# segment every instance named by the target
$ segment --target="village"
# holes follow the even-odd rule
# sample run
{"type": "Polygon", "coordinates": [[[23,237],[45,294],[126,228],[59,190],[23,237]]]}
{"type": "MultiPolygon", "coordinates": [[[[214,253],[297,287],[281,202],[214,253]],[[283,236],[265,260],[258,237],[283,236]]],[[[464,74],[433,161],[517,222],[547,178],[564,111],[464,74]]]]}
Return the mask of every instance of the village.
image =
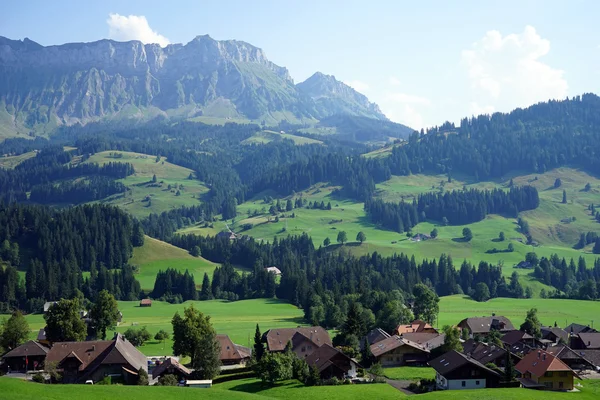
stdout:
{"type": "MultiPolygon", "coordinates": [[[[557,391],[577,391],[577,381],[584,379],[598,379],[600,368],[600,332],[588,326],[573,323],[563,328],[556,326],[531,327],[528,319],[518,328],[507,317],[492,315],[466,318],[440,331],[422,319],[399,325],[390,333],[380,328],[371,329],[360,341],[360,354],[352,354],[343,346],[336,346],[329,331],[319,326],[268,329],[261,335],[258,326],[253,349],[234,343],[227,334],[218,333],[220,376],[214,379],[197,379],[197,373],[179,357],[147,357],[121,334],[116,333],[112,339],[52,343],[45,336],[45,330],[41,329],[36,340],[30,340],[6,352],[0,361],[0,369],[6,376],[39,382],[67,384],[100,384],[108,382],[131,385],[173,385],[200,388],[209,388],[231,380],[256,376],[277,376],[277,370],[258,373],[260,361],[265,355],[286,356],[294,360],[304,360],[310,372],[303,382],[308,385],[386,383],[405,393],[412,394],[440,390],[511,388],[557,391]],[[435,379],[401,380],[389,378],[387,371],[403,369],[434,371],[435,379]]],[[[143,299],[139,307],[152,307],[152,300],[143,299]]],[[[86,312],[81,312],[81,319],[89,319],[86,312]]],[[[278,378],[265,378],[271,385],[278,378]]],[[[46,303],[46,313],[55,303],[46,303]]]]}

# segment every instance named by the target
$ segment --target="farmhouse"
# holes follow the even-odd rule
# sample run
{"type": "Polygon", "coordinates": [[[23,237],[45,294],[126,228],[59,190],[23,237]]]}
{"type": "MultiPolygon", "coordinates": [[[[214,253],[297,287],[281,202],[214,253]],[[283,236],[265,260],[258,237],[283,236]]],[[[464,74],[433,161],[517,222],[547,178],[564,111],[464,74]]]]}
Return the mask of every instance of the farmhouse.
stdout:
{"type": "Polygon", "coordinates": [[[47,340],[45,329],[45,327],[39,330],[36,341],[37,340],[40,344],[50,347],[50,342],[51,341],[47,340]]]}
{"type": "Polygon", "coordinates": [[[381,365],[385,367],[394,366],[401,366],[409,364],[416,365],[425,365],[428,359],[430,351],[425,346],[401,337],[397,335],[394,335],[370,346],[372,354],[381,365]]]}
{"type": "Polygon", "coordinates": [[[497,372],[487,367],[480,362],[462,353],[452,350],[433,360],[428,363],[436,372],[436,388],[443,390],[494,388],[498,386],[502,376],[497,372]]]}
{"type": "Polygon", "coordinates": [[[549,346],[546,351],[557,357],[568,366],[572,369],[594,369],[595,367],[594,363],[590,360],[588,360],[586,356],[582,351],[578,350],[576,351],[565,345],[559,345],[555,346],[549,346]]]}
{"type": "Polygon", "coordinates": [[[370,347],[370,345],[377,343],[391,336],[383,330],[379,328],[374,328],[365,335],[362,339],[359,344],[361,351],[364,349],[365,343],[368,343],[370,347]]]}
{"type": "Polygon", "coordinates": [[[445,338],[445,334],[434,333],[430,333],[422,332],[420,333],[406,333],[400,336],[408,340],[419,344],[423,346],[430,351],[439,347],[444,343],[445,338]]]}
{"type": "Polygon", "coordinates": [[[109,341],[65,342],[56,342],[48,353],[45,362],[56,362],[63,376],[62,383],[83,383],[89,380],[96,382],[102,380],[105,376],[119,377],[127,384],[136,384],[138,377],[138,372],[140,368],[147,370],[147,361],[145,356],[141,353],[128,341],[119,334],[116,334],[114,339],[109,341]]]}
{"type": "Polygon", "coordinates": [[[515,367],[516,371],[521,374],[519,380],[524,387],[528,388],[554,390],[572,390],[574,386],[573,383],[575,377],[581,379],[576,373],[557,357],[552,354],[542,350],[529,352],[515,367]]]}
{"type": "Polygon", "coordinates": [[[488,317],[475,317],[463,319],[457,326],[461,329],[467,329],[471,337],[474,335],[478,335],[485,336],[490,333],[491,330],[496,330],[502,333],[513,331],[514,327],[509,319],[505,317],[492,315],[488,317]]]}
{"type": "Polygon", "coordinates": [[[334,377],[339,379],[343,379],[347,377],[354,378],[357,376],[357,370],[360,366],[353,360],[340,351],[328,344],[324,344],[307,357],[306,361],[309,366],[314,366],[317,368],[322,379],[329,379],[334,377]]]}
{"type": "Polygon", "coordinates": [[[31,340],[9,351],[2,356],[2,370],[7,371],[20,372],[43,369],[44,364],[49,348],[37,342],[31,340]]]}
{"type": "Polygon", "coordinates": [[[557,327],[541,327],[542,339],[550,341],[552,343],[558,343],[562,340],[565,344],[568,342],[569,335],[566,331],[561,328],[557,327]]]}
{"type": "Polygon", "coordinates": [[[565,331],[571,335],[576,335],[580,333],[583,333],[596,332],[598,331],[588,326],[575,323],[572,323],[565,328],[565,331]]]}
{"type": "Polygon", "coordinates": [[[265,267],[265,271],[275,274],[276,276],[280,276],[282,274],[278,267],[274,267],[276,266],[273,266],[269,267],[265,267]]]}
{"type": "Polygon", "coordinates": [[[218,334],[216,337],[221,347],[220,356],[221,363],[224,365],[231,365],[244,364],[250,359],[251,355],[251,351],[249,348],[234,344],[231,340],[228,335],[218,334]]]}
{"type": "Polygon", "coordinates": [[[178,381],[187,380],[191,375],[192,371],[187,368],[183,365],[178,362],[175,358],[169,357],[152,371],[152,375],[153,379],[158,379],[164,375],[169,374],[175,375],[178,379],[178,381]]]}
{"type": "Polygon", "coordinates": [[[152,305],[152,300],[150,299],[142,299],[140,302],[139,306],[142,307],[151,307],[152,305]]]}
{"type": "MultiPolygon", "coordinates": [[[[507,350],[501,347],[491,344],[491,345],[479,342],[475,342],[471,339],[463,343],[463,353],[481,363],[485,365],[492,363],[499,367],[505,367],[506,365],[507,350]]],[[[514,363],[520,361],[521,358],[509,352],[509,355],[514,363]]]]}
{"type": "Polygon", "coordinates": [[[600,349],[600,332],[593,332],[583,333],[583,332],[576,335],[572,335],[570,338],[570,344],[573,349],[600,349]]]}
{"type": "Polygon", "coordinates": [[[508,346],[512,346],[518,343],[520,343],[528,346],[534,348],[540,347],[542,344],[539,340],[525,332],[516,330],[505,333],[501,338],[500,337],[501,342],[508,346]]]}
{"type": "Polygon", "coordinates": [[[416,320],[406,325],[399,325],[396,329],[396,334],[401,335],[405,333],[437,333],[439,332],[428,323],[420,320],[416,320]]]}
{"type": "Polygon", "coordinates": [[[216,236],[220,238],[223,238],[228,239],[232,241],[237,239],[237,235],[233,232],[229,231],[220,231],[216,236]]]}
{"type": "Polygon", "coordinates": [[[283,352],[288,343],[294,339],[293,344],[293,351],[302,358],[306,357],[313,351],[324,344],[332,344],[329,334],[325,329],[319,326],[311,327],[285,328],[274,329],[270,329],[263,334],[262,340],[267,346],[267,350],[271,352],[283,352]],[[297,333],[300,334],[294,338],[297,333]]]}

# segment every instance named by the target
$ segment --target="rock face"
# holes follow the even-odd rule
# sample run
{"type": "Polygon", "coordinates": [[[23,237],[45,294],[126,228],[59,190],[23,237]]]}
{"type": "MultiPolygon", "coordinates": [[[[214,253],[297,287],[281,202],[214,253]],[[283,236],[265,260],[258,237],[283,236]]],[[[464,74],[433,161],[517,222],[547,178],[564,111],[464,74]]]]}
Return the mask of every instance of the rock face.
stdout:
{"type": "Polygon", "coordinates": [[[0,37],[0,123],[5,131],[26,132],[49,131],[62,124],[84,123],[105,118],[151,118],[158,115],[181,118],[207,116],[229,119],[240,118],[271,123],[283,120],[294,122],[314,120],[340,113],[380,119],[386,119],[377,106],[361,94],[330,76],[317,73],[303,83],[295,85],[286,68],[278,66],[268,60],[262,50],[242,41],[217,41],[206,35],[197,37],[185,45],[173,44],[163,48],[156,44],[145,45],[138,41],[120,42],[105,40],[89,43],[73,43],[57,46],[42,46],[28,39],[21,41],[0,37]]]}

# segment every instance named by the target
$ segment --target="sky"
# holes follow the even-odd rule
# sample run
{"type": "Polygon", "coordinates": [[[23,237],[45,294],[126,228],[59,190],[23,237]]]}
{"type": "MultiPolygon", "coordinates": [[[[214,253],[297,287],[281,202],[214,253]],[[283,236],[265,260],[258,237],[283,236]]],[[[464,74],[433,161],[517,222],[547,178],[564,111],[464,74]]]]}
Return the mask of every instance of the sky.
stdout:
{"type": "Polygon", "coordinates": [[[13,39],[29,38],[43,45],[93,41],[108,38],[119,40],[140,40],[146,43],[187,43],[198,35],[207,34],[218,40],[234,39],[245,41],[263,49],[271,61],[288,69],[295,82],[301,82],[317,71],[332,75],[364,94],[392,120],[418,129],[484,113],[504,112],[551,99],[560,99],[589,92],[600,93],[600,26],[597,22],[600,9],[600,2],[583,0],[555,1],[409,1],[296,0],[144,1],[21,1],[4,2],[0,16],[0,35],[13,39]]]}

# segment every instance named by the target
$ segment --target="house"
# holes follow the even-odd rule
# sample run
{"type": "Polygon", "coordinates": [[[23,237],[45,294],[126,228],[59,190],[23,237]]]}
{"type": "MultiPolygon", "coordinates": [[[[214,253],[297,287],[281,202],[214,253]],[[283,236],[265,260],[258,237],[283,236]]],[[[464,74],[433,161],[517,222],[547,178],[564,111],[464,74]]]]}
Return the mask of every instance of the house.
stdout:
{"type": "MultiPolygon", "coordinates": [[[[507,350],[499,346],[492,344],[488,344],[480,342],[476,342],[471,339],[463,343],[463,353],[481,363],[485,365],[492,363],[499,367],[505,368],[506,364],[507,350]]],[[[514,363],[520,361],[521,357],[511,353],[509,355],[514,363]]]]}
{"type": "Polygon", "coordinates": [[[445,338],[445,334],[433,333],[421,332],[419,333],[405,333],[401,335],[401,337],[408,340],[419,344],[423,346],[430,351],[435,349],[443,345],[445,338]]]}
{"type": "Polygon", "coordinates": [[[570,338],[570,342],[571,348],[576,349],[600,349],[600,332],[590,332],[584,333],[582,332],[576,335],[572,335],[570,338]]]}
{"type": "Polygon", "coordinates": [[[417,233],[412,238],[413,241],[418,242],[428,240],[432,239],[431,238],[431,236],[427,234],[417,233]]]}
{"type": "Polygon", "coordinates": [[[275,274],[277,276],[279,276],[283,273],[279,270],[280,269],[274,266],[270,266],[272,267],[266,267],[264,268],[267,272],[275,274]]]}
{"type": "Polygon", "coordinates": [[[410,365],[425,365],[429,357],[430,351],[422,345],[396,335],[392,336],[370,346],[370,350],[377,361],[384,367],[410,365]]]}
{"type": "Polygon", "coordinates": [[[436,371],[436,388],[443,390],[470,389],[493,388],[498,386],[502,378],[501,374],[487,367],[480,362],[462,353],[452,350],[427,363],[436,371]]]}
{"type": "Polygon", "coordinates": [[[325,329],[319,326],[311,327],[285,328],[271,329],[263,333],[262,340],[266,345],[268,351],[273,352],[279,352],[284,351],[288,343],[294,338],[295,346],[293,343],[293,348],[297,355],[303,358],[307,356],[314,350],[324,344],[332,344],[329,334],[325,329]],[[301,334],[295,338],[294,337],[297,333],[301,334]],[[305,346],[302,352],[303,346],[305,346]]]}
{"type": "Polygon", "coordinates": [[[31,341],[31,340],[9,351],[2,356],[2,371],[22,372],[26,371],[39,370],[43,369],[44,364],[49,348],[35,341],[31,341]]]}
{"type": "Polygon", "coordinates": [[[576,335],[580,333],[598,332],[594,329],[589,326],[579,324],[575,323],[571,323],[573,324],[568,325],[565,329],[566,332],[571,335],[576,335]]]}
{"type": "Polygon", "coordinates": [[[485,336],[490,333],[491,330],[496,330],[503,333],[515,330],[510,320],[506,317],[493,315],[488,317],[474,317],[463,319],[457,326],[461,329],[467,329],[471,338],[475,335],[485,336]]]}
{"type": "Polygon", "coordinates": [[[361,366],[342,352],[328,344],[324,344],[309,355],[306,359],[307,364],[310,366],[314,366],[317,368],[322,379],[338,378],[336,379],[355,378],[357,375],[357,370],[361,366]]]}
{"type": "Polygon", "coordinates": [[[44,313],[47,313],[50,308],[51,307],[55,304],[59,302],[55,301],[52,301],[50,302],[46,302],[44,305],[43,309],[44,313]]]}
{"type": "Polygon", "coordinates": [[[557,357],[568,366],[572,369],[576,369],[580,370],[585,369],[595,369],[595,366],[593,362],[587,359],[587,357],[579,350],[572,350],[569,346],[565,345],[559,345],[555,346],[549,346],[546,351],[557,357]]]}
{"type": "Polygon", "coordinates": [[[528,346],[533,348],[537,348],[542,346],[542,342],[531,335],[523,331],[518,330],[514,330],[506,333],[500,338],[501,342],[508,346],[512,346],[517,343],[521,343],[528,346]]]}
{"type": "Polygon", "coordinates": [[[558,343],[562,341],[567,344],[569,336],[568,332],[558,327],[548,327],[541,327],[542,339],[550,341],[552,343],[558,343]]]}
{"type": "Polygon", "coordinates": [[[233,232],[229,231],[220,231],[215,237],[228,239],[232,241],[236,239],[237,239],[237,235],[233,232]]]}
{"type": "Polygon", "coordinates": [[[596,370],[600,370],[600,349],[595,349],[591,350],[577,350],[577,354],[578,353],[592,364],[596,370]]]}
{"type": "Polygon", "coordinates": [[[191,375],[192,371],[187,368],[183,365],[178,362],[175,358],[169,357],[152,371],[152,378],[157,379],[167,374],[171,374],[176,376],[179,381],[183,380],[187,380],[191,375]]]}
{"type": "Polygon", "coordinates": [[[374,328],[366,334],[359,343],[360,349],[362,351],[364,347],[365,343],[368,343],[370,347],[370,345],[377,343],[391,336],[383,330],[379,328],[374,328]]]}
{"type": "Polygon", "coordinates": [[[529,352],[515,367],[516,371],[522,376],[518,379],[524,387],[537,389],[560,390],[572,390],[574,386],[573,384],[574,378],[581,379],[574,371],[556,356],[543,350],[529,352]]]}
{"type": "Polygon", "coordinates": [[[109,341],[63,342],[55,343],[47,354],[46,362],[56,362],[58,369],[63,375],[62,383],[83,383],[89,380],[97,382],[108,376],[121,378],[124,383],[129,384],[137,383],[139,369],[141,368],[147,371],[147,358],[120,334],[116,334],[114,339],[109,341]]]}
{"type": "Polygon", "coordinates": [[[439,332],[428,323],[420,320],[416,320],[406,325],[400,325],[396,328],[395,332],[397,335],[401,335],[405,333],[437,333],[439,332]]]}
{"type": "Polygon", "coordinates": [[[139,306],[142,307],[151,307],[152,305],[152,300],[150,299],[142,299],[140,302],[139,306]]]}
{"type": "Polygon", "coordinates": [[[221,363],[224,365],[230,365],[245,364],[251,357],[251,351],[249,348],[234,344],[231,340],[228,335],[218,334],[216,337],[221,347],[220,356],[221,363]]]}
{"type": "Polygon", "coordinates": [[[211,388],[212,386],[212,380],[186,380],[184,386],[194,388],[211,388]]]}
{"type": "Polygon", "coordinates": [[[47,338],[46,336],[45,327],[39,330],[36,341],[45,346],[50,347],[50,342],[47,338]]]}
{"type": "Polygon", "coordinates": [[[533,266],[530,262],[524,261],[522,261],[515,265],[514,268],[527,269],[532,269],[533,267],[533,266]]]}

